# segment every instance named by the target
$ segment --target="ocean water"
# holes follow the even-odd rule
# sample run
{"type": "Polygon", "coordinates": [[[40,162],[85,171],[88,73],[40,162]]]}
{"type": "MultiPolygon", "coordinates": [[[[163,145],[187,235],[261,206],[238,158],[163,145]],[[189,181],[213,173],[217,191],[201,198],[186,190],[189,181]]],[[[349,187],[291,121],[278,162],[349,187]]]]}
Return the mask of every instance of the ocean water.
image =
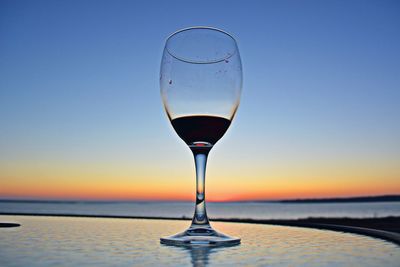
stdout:
{"type": "MultiPolygon", "coordinates": [[[[267,203],[257,203],[247,202],[245,203],[207,203],[207,211],[210,218],[240,218],[263,219],[294,219],[312,217],[343,217],[360,218],[375,217],[400,216],[400,202],[380,202],[358,203],[279,203],[275,202],[267,203]]],[[[0,202],[0,213],[23,213],[46,214],[64,214],[87,215],[134,216],[165,217],[191,217],[194,209],[194,203],[190,202],[0,202]]]]}

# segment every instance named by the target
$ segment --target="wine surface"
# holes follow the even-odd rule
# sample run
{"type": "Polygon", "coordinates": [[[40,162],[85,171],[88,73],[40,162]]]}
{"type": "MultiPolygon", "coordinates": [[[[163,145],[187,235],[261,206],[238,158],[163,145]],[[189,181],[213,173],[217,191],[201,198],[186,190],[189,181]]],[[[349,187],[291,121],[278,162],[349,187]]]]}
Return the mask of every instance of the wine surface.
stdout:
{"type": "Polygon", "coordinates": [[[225,118],[213,116],[204,116],[187,116],[176,118],[171,121],[173,127],[182,140],[184,140],[189,146],[196,142],[205,142],[214,145],[226,132],[230,125],[231,121],[225,118]]]}

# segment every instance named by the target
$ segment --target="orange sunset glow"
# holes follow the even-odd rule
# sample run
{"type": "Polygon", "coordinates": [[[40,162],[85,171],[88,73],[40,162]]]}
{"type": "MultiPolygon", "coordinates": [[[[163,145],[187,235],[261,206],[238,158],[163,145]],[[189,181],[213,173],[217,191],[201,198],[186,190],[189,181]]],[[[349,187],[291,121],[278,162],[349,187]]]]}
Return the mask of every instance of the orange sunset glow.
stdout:
{"type": "MultiPolygon", "coordinates": [[[[193,166],[189,159],[183,160],[187,166],[179,168],[179,161],[166,168],[153,168],[125,166],[120,164],[98,165],[82,165],[58,166],[54,163],[49,165],[43,164],[26,164],[19,166],[2,166],[0,173],[2,184],[0,188],[0,196],[7,198],[107,200],[145,200],[190,201],[194,199],[194,191],[195,183],[193,166]]],[[[209,201],[275,200],[280,199],[307,198],[339,197],[393,194],[400,192],[399,172],[397,166],[387,164],[384,169],[371,166],[355,168],[356,166],[343,166],[339,169],[334,166],[322,166],[316,167],[309,163],[296,167],[294,163],[291,168],[254,165],[251,169],[234,166],[224,169],[230,163],[217,156],[208,168],[207,189],[207,197],[209,201]]]]}

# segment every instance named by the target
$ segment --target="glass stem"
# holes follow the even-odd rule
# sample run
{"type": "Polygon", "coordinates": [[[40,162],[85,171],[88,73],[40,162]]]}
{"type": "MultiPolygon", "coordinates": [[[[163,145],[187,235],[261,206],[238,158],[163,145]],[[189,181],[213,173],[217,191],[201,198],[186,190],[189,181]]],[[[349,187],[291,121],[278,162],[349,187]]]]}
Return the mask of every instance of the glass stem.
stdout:
{"type": "Polygon", "coordinates": [[[196,202],[194,216],[192,222],[192,226],[209,226],[209,221],[207,216],[205,198],[205,178],[206,166],[208,154],[210,149],[192,149],[194,155],[196,171],[196,202]]]}

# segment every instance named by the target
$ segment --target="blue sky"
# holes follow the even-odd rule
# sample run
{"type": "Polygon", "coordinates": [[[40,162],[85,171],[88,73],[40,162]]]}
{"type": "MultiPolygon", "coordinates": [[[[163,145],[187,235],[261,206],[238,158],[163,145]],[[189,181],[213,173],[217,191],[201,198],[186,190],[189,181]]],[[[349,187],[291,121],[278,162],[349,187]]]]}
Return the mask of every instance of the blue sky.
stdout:
{"type": "Polygon", "coordinates": [[[97,166],[113,162],[122,168],[159,168],[163,172],[180,173],[192,168],[190,154],[173,131],[163,111],[158,84],[159,66],[165,39],[170,33],[185,27],[201,25],[218,27],[236,36],[243,63],[244,81],[241,105],[231,128],[210,156],[215,163],[212,168],[231,168],[234,164],[250,171],[255,167],[260,172],[269,172],[265,166],[281,165],[290,167],[300,163],[308,166],[332,164],[338,168],[352,164],[362,172],[363,167],[374,165],[378,171],[400,174],[400,142],[400,5],[397,1],[48,1],[0,1],[0,166],[8,167],[8,175],[25,164],[50,162],[71,167],[85,163],[97,166]],[[181,165],[190,165],[180,172],[181,165]]]}

